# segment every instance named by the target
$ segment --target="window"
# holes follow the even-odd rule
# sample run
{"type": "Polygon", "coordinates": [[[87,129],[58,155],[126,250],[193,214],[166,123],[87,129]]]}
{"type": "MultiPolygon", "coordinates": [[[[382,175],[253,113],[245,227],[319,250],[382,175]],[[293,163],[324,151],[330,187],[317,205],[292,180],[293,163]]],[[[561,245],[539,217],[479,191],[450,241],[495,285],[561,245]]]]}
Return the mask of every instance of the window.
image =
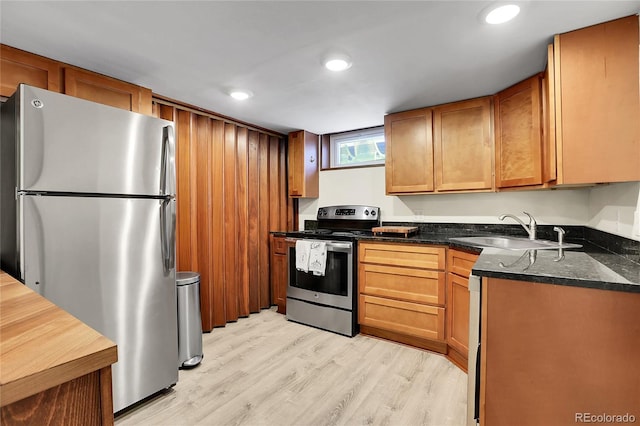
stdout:
{"type": "Polygon", "coordinates": [[[385,147],[384,126],[334,134],[330,135],[330,151],[331,155],[330,168],[334,168],[384,164],[385,160],[385,147]]]}

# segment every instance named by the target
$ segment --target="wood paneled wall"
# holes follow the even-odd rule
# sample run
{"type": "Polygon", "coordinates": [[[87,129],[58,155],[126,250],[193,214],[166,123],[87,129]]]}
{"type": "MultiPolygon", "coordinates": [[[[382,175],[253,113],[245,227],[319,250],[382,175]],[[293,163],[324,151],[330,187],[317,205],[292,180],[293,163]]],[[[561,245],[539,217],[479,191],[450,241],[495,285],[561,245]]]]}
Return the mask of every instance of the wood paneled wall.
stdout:
{"type": "Polygon", "coordinates": [[[269,279],[269,231],[283,231],[292,226],[293,207],[287,196],[286,183],[286,144],[283,138],[237,124],[173,105],[154,103],[154,115],[174,121],[176,125],[177,208],[177,270],[199,272],[201,277],[200,298],[203,330],[207,331],[270,306],[272,302],[269,279]]]}

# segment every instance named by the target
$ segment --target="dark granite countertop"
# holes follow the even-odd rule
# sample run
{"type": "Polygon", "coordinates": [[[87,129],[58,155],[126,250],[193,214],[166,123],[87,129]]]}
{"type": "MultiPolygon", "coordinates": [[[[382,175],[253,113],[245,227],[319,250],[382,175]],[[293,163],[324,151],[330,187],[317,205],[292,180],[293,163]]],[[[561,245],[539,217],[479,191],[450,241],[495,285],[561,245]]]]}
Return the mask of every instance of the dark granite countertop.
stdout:
{"type": "MultiPolygon", "coordinates": [[[[640,293],[640,242],[628,239],[581,226],[563,226],[567,232],[565,241],[583,244],[583,248],[563,250],[561,255],[558,250],[510,250],[490,248],[481,248],[450,240],[453,237],[493,235],[505,235],[524,236],[522,228],[518,226],[498,225],[430,224],[420,224],[420,233],[407,237],[383,234],[383,235],[357,236],[358,241],[379,241],[442,245],[473,252],[481,254],[472,270],[473,274],[479,276],[591,288],[599,289],[640,293]]],[[[538,239],[556,240],[552,225],[539,227],[538,239]]],[[[411,225],[406,223],[387,223],[391,225],[411,225]]]]}
{"type": "Polygon", "coordinates": [[[511,250],[491,248],[481,248],[450,240],[451,237],[489,235],[493,234],[485,232],[476,232],[463,231],[459,232],[422,233],[406,238],[378,236],[359,237],[360,240],[446,245],[450,247],[481,253],[472,270],[473,274],[479,276],[573,286],[640,293],[640,265],[619,254],[613,253],[588,241],[575,239],[572,241],[584,245],[579,249],[554,250],[511,250]]]}

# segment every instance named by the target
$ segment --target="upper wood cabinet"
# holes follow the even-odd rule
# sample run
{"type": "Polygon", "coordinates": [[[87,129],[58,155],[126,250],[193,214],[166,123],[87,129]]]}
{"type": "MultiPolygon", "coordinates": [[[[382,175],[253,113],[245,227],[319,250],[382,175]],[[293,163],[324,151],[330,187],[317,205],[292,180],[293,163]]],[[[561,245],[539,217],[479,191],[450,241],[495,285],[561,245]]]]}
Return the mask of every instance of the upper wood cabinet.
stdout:
{"type": "Polygon", "coordinates": [[[429,108],[415,110],[386,115],[384,124],[385,128],[386,151],[385,168],[386,194],[394,194],[429,192],[434,191],[433,166],[432,112],[429,108]]]}
{"type": "Polygon", "coordinates": [[[61,91],[62,83],[62,67],[60,63],[52,60],[1,44],[0,49],[0,96],[10,97],[21,82],[36,87],[46,89],[57,92],[61,91]]]}
{"type": "Polygon", "coordinates": [[[538,185],[543,184],[542,114],[541,75],[536,75],[504,90],[494,96],[495,126],[495,181],[498,188],[538,185]]]}
{"type": "Polygon", "coordinates": [[[548,62],[545,70],[541,77],[542,125],[542,169],[543,183],[556,181],[557,177],[557,151],[555,127],[555,101],[554,52],[553,45],[549,43],[547,51],[548,62]]]}
{"type": "Polygon", "coordinates": [[[491,98],[487,97],[466,101],[392,114],[385,116],[385,134],[387,146],[386,167],[386,194],[402,194],[459,191],[489,191],[493,189],[493,148],[491,98]]]}
{"type": "Polygon", "coordinates": [[[434,152],[435,186],[437,191],[493,190],[493,180],[493,142],[491,116],[491,97],[484,97],[440,106],[433,108],[434,152]]]}
{"type": "Polygon", "coordinates": [[[148,115],[152,115],[152,91],[149,89],[115,79],[91,72],[75,68],[65,68],[64,73],[65,93],[72,96],[148,115]]]}
{"type": "Polygon", "coordinates": [[[319,144],[319,136],[303,130],[289,133],[288,146],[288,176],[289,196],[299,198],[317,198],[319,195],[319,162],[318,158],[319,144]]]}
{"type": "Polygon", "coordinates": [[[0,67],[0,95],[8,97],[14,93],[18,84],[23,83],[33,86],[124,109],[149,115],[153,115],[152,108],[152,90],[89,71],[1,44],[0,67]]]}
{"type": "Polygon", "coordinates": [[[631,16],[555,36],[554,44],[555,126],[558,149],[557,184],[584,184],[604,182],[640,181],[640,111],[639,88],[639,33],[638,16],[631,16]]]}

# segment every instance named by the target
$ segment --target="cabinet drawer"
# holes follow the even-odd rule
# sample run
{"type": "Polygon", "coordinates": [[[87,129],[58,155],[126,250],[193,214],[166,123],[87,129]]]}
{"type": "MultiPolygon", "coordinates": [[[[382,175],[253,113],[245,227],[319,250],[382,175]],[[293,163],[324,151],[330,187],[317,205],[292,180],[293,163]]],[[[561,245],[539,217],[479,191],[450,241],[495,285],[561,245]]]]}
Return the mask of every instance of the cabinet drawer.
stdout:
{"type": "Polygon", "coordinates": [[[479,255],[466,252],[453,249],[450,249],[448,253],[448,257],[447,261],[448,271],[460,276],[467,278],[471,275],[471,270],[477,259],[479,255]]]}
{"type": "Polygon", "coordinates": [[[445,312],[444,308],[366,295],[359,295],[359,324],[427,339],[444,341],[445,337],[445,312]]]}
{"type": "Polygon", "coordinates": [[[446,257],[444,247],[435,247],[416,244],[369,243],[359,243],[359,262],[371,263],[394,266],[406,266],[416,268],[444,270],[446,257]]]}
{"type": "Polygon", "coordinates": [[[273,237],[272,240],[272,251],[276,254],[282,254],[286,255],[287,253],[287,245],[286,238],[282,237],[273,237]]]}
{"type": "Polygon", "coordinates": [[[437,271],[372,264],[360,263],[359,272],[360,292],[369,295],[388,297],[414,302],[444,305],[445,301],[445,273],[437,271]]]}

